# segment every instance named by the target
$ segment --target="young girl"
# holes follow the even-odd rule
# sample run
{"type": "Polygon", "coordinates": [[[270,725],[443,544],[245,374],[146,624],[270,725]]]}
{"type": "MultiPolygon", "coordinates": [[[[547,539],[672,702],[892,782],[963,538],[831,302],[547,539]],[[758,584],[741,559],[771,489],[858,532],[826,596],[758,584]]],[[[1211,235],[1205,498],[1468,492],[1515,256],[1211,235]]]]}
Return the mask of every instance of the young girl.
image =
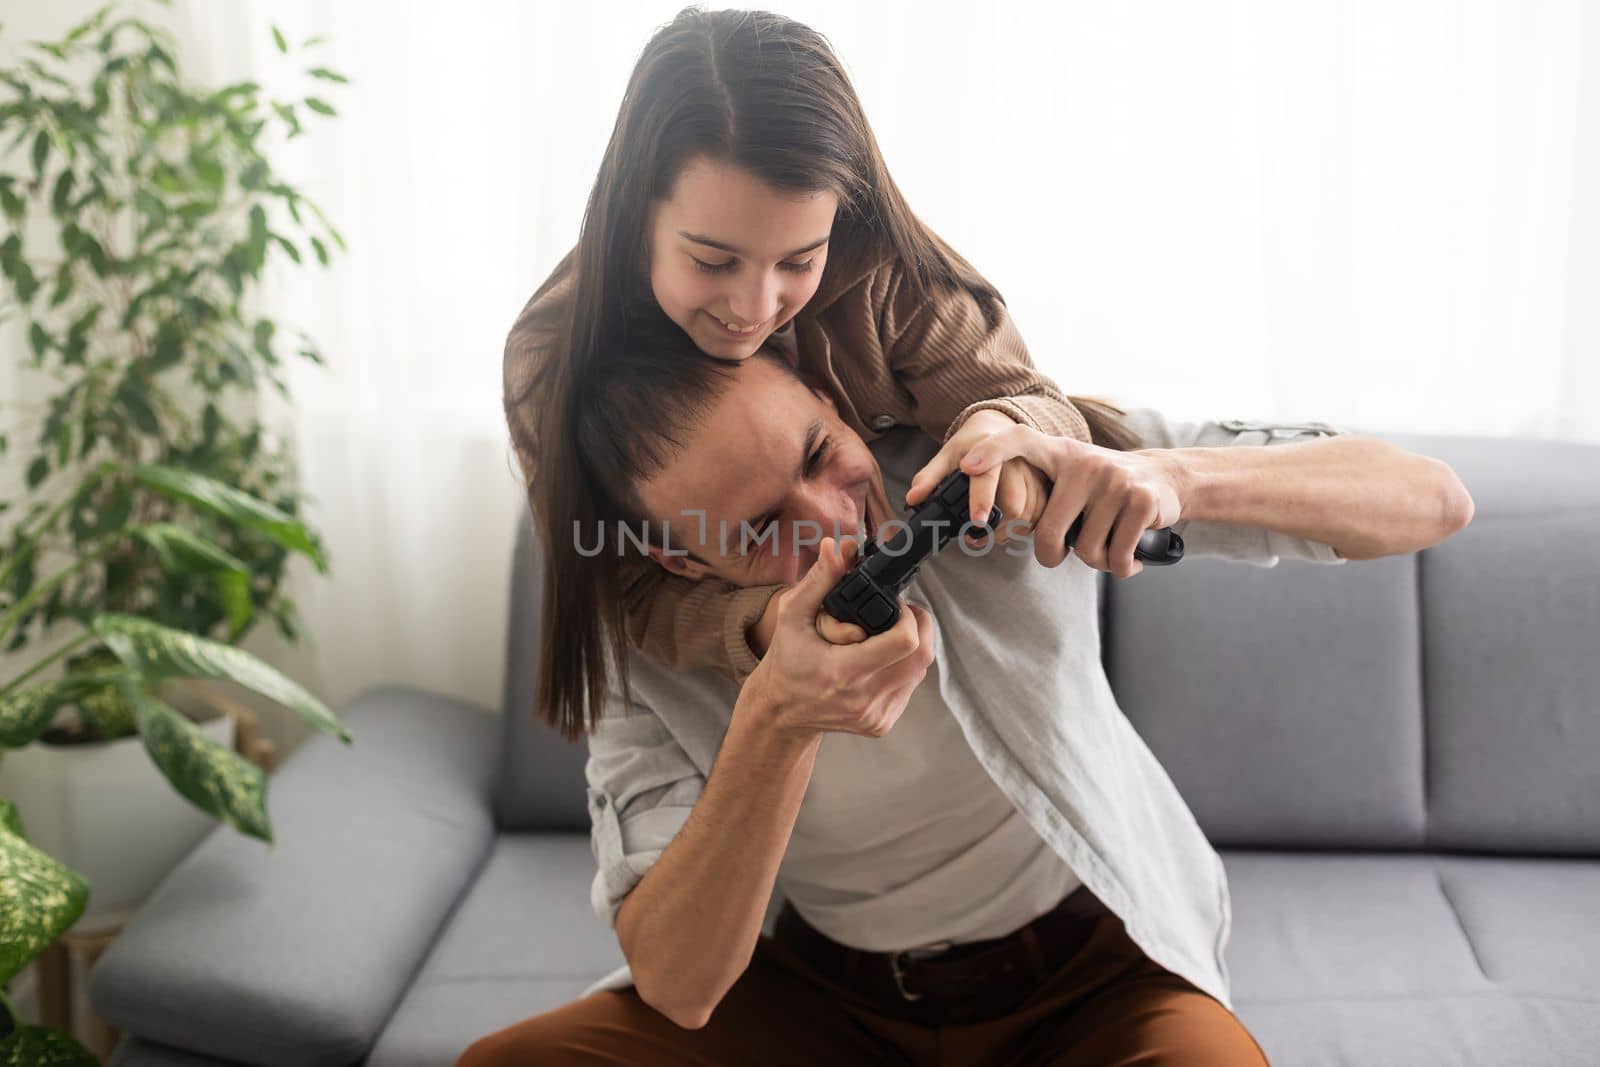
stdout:
{"type": "MultiPolygon", "coordinates": [[[[797,22],[765,12],[688,10],[651,38],[634,70],[590,197],[579,241],[529,301],[509,334],[503,398],[511,433],[547,552],[539,707],[569,740],[598,721],[614,668],[624,674],[628,644],[670,667],[711,667],[740,682],[756,667],[775,626],[774,586],[745,590],[717,581],[694,582],[611,552],[579,554],[571,531],[613,527],[607,504],[586,489],[576,447],[570,402],[585,373],[626,342],[630,307],[653,301],[710,357],[739,361],[770,344],[830,389],[844,419],[868,441],[896,425],[916,425],[947,445],[914,482],[906,503],[915,503],[976,444],[1015,422],[1122,451],[1135,446],[1115,407],[1064,394],[1034,367],[998,293],[911,212],[888,172],[856,94],[825,38],[797,22]]],[[[974,478],[973,514],[996,502],[1008,516],[1038,512],[1044,497],[1043,479],[1020,459],[974,478]]],[[[887,501],[871,501],[868,520],[879,524],[896,514],[887,501]]]]}

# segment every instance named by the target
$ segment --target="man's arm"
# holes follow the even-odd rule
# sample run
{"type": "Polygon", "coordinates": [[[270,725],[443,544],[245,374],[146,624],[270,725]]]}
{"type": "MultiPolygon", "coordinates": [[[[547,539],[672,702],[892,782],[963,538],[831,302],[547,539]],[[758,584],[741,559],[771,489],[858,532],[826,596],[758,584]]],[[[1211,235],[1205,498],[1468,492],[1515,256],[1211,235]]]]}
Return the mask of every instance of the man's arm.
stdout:
{"type": "Polygon", "coordinates": [[[1336,437],[1285,444],[1272,448],[1190,448],[1140,450],[1169,463],[1180,486],[1184,518],[1258,527],[1331,545],[1340,556],[1357,560],[1409,553],[1438,544],[1470,522],[1475,508],[1469,493],[1447,464],[1370,437],[1342,433],[1336,437]]]}
{"type": "Polygon", "coordinates": [[[891,630],[854,645],[833,645],[818,633],[816,619],[827,591],[847,570],[852,556],[824,537],[816,564],[782,596],[778,630],[772,648],[741,689],[706,776],[685,769],[686,751],[649,710],[630,719],[639,729],[606,732],[603,723],[591,735],[590,786],[597,858],[601,859],[593,903],[613,922],[642,999],[685,1028],[702,1027],[750,962],[824,733],[838,731],[879,737],[892,725],[933,662],[936,649],[932,618],[914,604],[891,630]],[[658,804],[638,814],[618,813],[595,782],[628,781],[629,808],[651,793],[658,804]],[[652,818],[669,793],[679,802],[659,820],[652,818]],[[683,810],[686,794],[696,795],[692,810],[683,810]]]}
{"type": "MultiPolygon", "coordinates": [[[[597,915],[614,929],[642,1000],[684,1028],[702,1027],[715,1005],[749,964],[801,800],[808,785],[820,736],[774,729],[759,687],[745,686],[708,774],[703,774],[660,717],[645,704],[613,698],[591,734],[585,772],[596,870],[590,901],[597,915]]],[[[663,673],[652,664],[636,658],[634,672],[663,673]]]]}
{"type": "Polygon", "coordinates": [[[686,1029],[703,1028],[715,1007],[750,964],[782,859],[809,782],[822,733],[801,740],[761,722],[762,708],[742,695],[703,791],[680,830],[616,911],[616,932],[642,1000],[686,1029]]]}

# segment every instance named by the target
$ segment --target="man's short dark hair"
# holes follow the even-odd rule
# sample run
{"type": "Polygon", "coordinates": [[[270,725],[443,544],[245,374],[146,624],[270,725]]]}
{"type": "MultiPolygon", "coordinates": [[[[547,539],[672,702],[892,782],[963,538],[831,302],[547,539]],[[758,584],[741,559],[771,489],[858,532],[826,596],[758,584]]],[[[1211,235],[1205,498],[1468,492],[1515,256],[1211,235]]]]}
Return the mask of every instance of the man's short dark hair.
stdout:
{"type": "MultiPolygon", "coordinates": [[[[705,355],[685,332],[651,301],[648,307],[630,312],[621,345],[582,373],[574,391],[575,419],[580,456],[594,487],[625,520],[636,523],[647,519],[636,488],[676,458],[740,371],[737,363],[705,355]]],[[[750,358],[767,360],[801,384],[807,384],[802,374],[779,352],[766,345],[750,358]]]]}

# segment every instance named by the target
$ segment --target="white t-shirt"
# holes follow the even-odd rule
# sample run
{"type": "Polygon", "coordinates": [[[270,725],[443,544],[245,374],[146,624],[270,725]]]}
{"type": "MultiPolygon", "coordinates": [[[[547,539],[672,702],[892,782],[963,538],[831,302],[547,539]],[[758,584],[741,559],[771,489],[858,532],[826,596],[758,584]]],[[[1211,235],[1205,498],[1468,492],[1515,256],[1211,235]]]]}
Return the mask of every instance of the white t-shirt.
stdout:
{"type": "Polygon", "coordinates": [[[877,738],[830,731],[820,742],[812,776],[778,875],[778,885],[807,922],[837,942],[870,951],[888,951],[945,940],[961,943],[1005,936],[1052,908],[1081,882],[1011,803],[980,764],[939,691],[937,672],[929,672],[888,734],[877,738]]]}

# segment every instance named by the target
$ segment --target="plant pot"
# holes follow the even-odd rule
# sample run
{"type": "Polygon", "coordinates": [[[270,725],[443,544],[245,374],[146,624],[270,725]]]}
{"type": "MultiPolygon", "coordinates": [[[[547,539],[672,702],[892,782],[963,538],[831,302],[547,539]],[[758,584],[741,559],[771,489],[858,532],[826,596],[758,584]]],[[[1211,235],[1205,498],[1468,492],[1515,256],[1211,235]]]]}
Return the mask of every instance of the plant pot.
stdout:
{"type": "MultiPolygon", "coordinates": [[[[153,763],[138,735],[118,739],[64,744],[39,741],[23,748],[5,751],[0,763],[0,795],[16,804],[29,842],[86,877],[91,890],[85,912],[72,929],[81,932],[122,923],[163,878],[219,822],[182,798],[153,763]]],[[[235,718],[210,700],[207,691],[179,682],[161,694],[191,718],[211,741],[235,749],[235,718]]]]}

